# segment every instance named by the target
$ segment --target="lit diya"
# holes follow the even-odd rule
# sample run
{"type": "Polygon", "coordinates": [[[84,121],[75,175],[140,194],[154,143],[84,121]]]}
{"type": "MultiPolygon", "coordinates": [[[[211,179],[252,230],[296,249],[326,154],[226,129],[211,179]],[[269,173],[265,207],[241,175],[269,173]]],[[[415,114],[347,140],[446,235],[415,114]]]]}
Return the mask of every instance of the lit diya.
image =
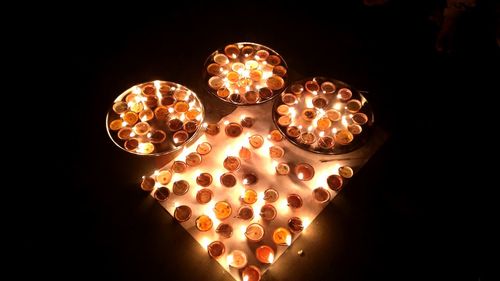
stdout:
{"type": "Polygon", "coordinates": [[[190,218],[192,214],[192,211],[190,207],[185,205],[181,205],[176,208],[174,212],[174,217],[177,221],[182,222],[188,221],[190,218]]]}
{"type": "Polygon", "coordinates": [[[230,188],[235,186],[237,182],[236,176],[232,173],[230,172],[228,172],[221,175],[220,180],[221,184],[226,187],[228,187],[230,188]]]}
{"type": "Polygon", "coordinates": [[[282,141],[283,137],[279,130],[272,130],[270,133],[270,139],[273,141],[279,142],[282,141]]]}
{"type": "Polygon", "coordinates": [[[167,185],[170,181],[172,178],[172,173],[171,171],[167,169],[168,170],[163,170],[159,171],[157,175],[156,176],[156,181],[162,185],[167,185]]]}
{"type": "Polygon", "coordinates": [[[205,65],[206,69],[204,73],[205,80],[208,86],[209,92],[225,102],[236,104],[259,104],[269,100],[276,95],[286,86],[287,70],[286,64],[282,58],[277,53],[265,46],[253,43],[235,43],[228,45],[212,54],[207,60],[205,65]]]}
{"type": "Polygon", "coordinates": [[[245,205],[243,205],[238,209],[238,213],[237,217],[243,220],[248,220],[252,219],[254,214],[253,210],[254,209],[249,206],[245,205]]]}
{"type": "Polygon", "coordinates": [[[232,236],[233,230],[232,226],[228,224],[224,223],[221,223],[216,229],[216,233],[220,235],[221,237],[225,238],[229,238],[232,236]]]}
{"type": "Polygon", "coordinates": [[[274,230],[272,238],[274,243],[278,245],[290,245],[291,243],[291,238],[292,238],[290,233],[286,228],[280,227],[274,230]]]}
{"type": "Polygon", "coordinates": [[[159,201],[162,202],[167,200],[170,194],[170,190],[166,187],[162,187],[164,186],[157,188],[156,191],[154,193],[154,198],[159,201]]]}
{"type": "Polygon", "coordinates": [[[339,175],[343,177],[344,178],[350,178],[352,177],[354,173],[352,168],[348,166],[342,166],[338,168],[339,174],[339,175]]]}
{"type": "Polygon", "coordinates": [[[207,231],[211,229],[213,225],[213,223],[210,217],[206,215],[201,215],[196,219],[195,224],[196,228],[200,231],[204,231],[203,232],[207,231]]]}
{"type": "Polygon", "coordinates": [[[261,277],[261,273],[259,269],[255,266],[252,265],[245,267],[242,272],[242,280],[247,281],[260,281],[261,277]]]}
{"type": "Polygon", "coordinates": [[[175,195],[181,196],[185,194],[186,194],[189,189],[189,182],[188,182],[185,180],[178,180],[173,183],[173,187],[172,188],[175,195]]]}
{"type": "Polygon", "coordinates": [[[273,205],[269,204],[264,204],[266,205],[263,205],[260,211],[260,215],[264,221],[271,221],[275,219],[277,214],[277,210],[276,209],[273,205]]]}
{"type": "Polygon", "coordinates": [[[331,197],[330,193],[325,189],[321,187],[320,187],[313,190],[313,197],[317,202],[321,203],[325,203],[329,201],[331,197]]]}
{"type": "Polygon", "coordinates": [[[204,155],[208,154],[211,150],[212,148],[209,142],[203,142],[198,145],[196,150],[200,155],[204,155]]]}
{"type": "Polygon", "coordinates": [[[241,122],[241,126],[248,128],[251,128],[252,127],[254,123],[254,119],[251,117],[244,117],[243,119],[242,117],[240,124],[241,122]]]}
{"type": "Polygon", "coordinates": [[[231,156],[227,156],[229,157],[226,157],[223,163],[224,168],[225,168],[229,171],[235,171],[239,169],[241,165],[241,162],[239,158],[237,157],[231,156]]]}
{"type": "Polygon", "coordinates": [[[247,173],[245,174],[244,174],[242,183],[245,185],[252,185],[258,182],[258,177],[253,173],[247,173]]]}
{"type": "Polygon", "coordinates": [[[312,179],[313,178],[315,173],[314,169],[310,164],[304,163],[300,163],[296,165],[294,171],[297,178],[303,181],[307,181],[312,179]]]}
{"type": "Polygon", "coordinates": [[[265,264],[269,264],[273,262],[274,260],[274,250],[270,247],[266,245],[262,245],[256,249],[256,257],[258,261],[265,264]]]}
{"type": "Polygon", "coordinates": [[[288,222],[288,226],[291,231],[295,233],[301,232],[304,228],[302,220],[298,217],[291,217],[288,222]]]}
{"type": "Polygon", "coordinates": [[[218,220],[223,220],[227,218],[231,215],[232,211],[231,205],[228,202],[224,201],[220,201],[216,203],[214,207],[214,213],[218,220]]]}
{"type": "Polygon", "coordinates": [[[281,162],[277,164],[276,168],[275,168],[278,175],[288,175],[290,172],[290,167],[287,163],[283,162],[281,162]]]}
{"type": "Polygon", "coordinates": [[[244,203],[249,204],[253,204],[257,201],[258,197],[258,195],[256,191],[252,189],[246,189],[241,199],[244,203]]]}
{"type": "Polygon", "coordinates": [[[245,235],[247,239],[253,242],[257,242],[261,241],[264,235],[264,229],[261,224],[255,223],[251,223],[253,224],[248,225],[245,232],[245,235]]]}
{"type": "Polygon", "coordinates": [[[302,207],[303,203],[302,198],[297,194],[291,194],[287,196],[288,207],[289,206],[294,209],[297,209],[302,207]]]}
{"type": "Polygon", "coordinates": [[[150,177],[143,176],[143,178],[141,184],[141,188],[146,191],[152,191],[154,189],[155,185],[156,182],[154,178],[150,177]]]}
{"type": "Polygon", "coordinates": [[[246,255],[243,251],[237,250],[233,250],[228,256],[228,262],[229,266],[234,267],[232,268],[240,269],[246,266],[247,264],[247,259],[246,255]]]}
{"type": "Polygon", "coordinates": [[[225,132],[227,136],[235,138],[236,137],[240,136],[243,130],[243,128],[240,124],[232,122],[225,126],[225,132]]]}
{"type": "Polygon", "coordinates": [[[216,259],[223,255],[225,251],[225,247],[223,243],[220,241],[215,241],[211,243],[207,246],[208,252],[211,257],[216,259]]]}
{"type": "Polygon", "coordinates": [[[263,145],[264,141],[264,138],[260,135],[253,135],[249,137],[249,142],[251,146],[255,148],[259,148],[263,145]]]}
{"type": "Polygon", "coordinates": [[[327,181],[328,187],[333,190],[337,192],[341,190],[342,189],[343,181],[342,177],[338,175],[333,174],[333,175],[328,176],[327,181]]]}
{"type": "Polygon", "coordinates": [[[282,158],[285,153],[284,149],[282,147],[278,146],[271,146],[269,149],[269,154],[272,159],[277,159],[282,158]]]}
{"type": "Polygon", "coordinates": [[[269,203],[273,203],[277,201],[279,197],[279,194],[277,190],[273,188],[269,188],[264,191],[264,200],[269,203]]]}
{"type": "Polygon", "coordinates": [[[220,128],[218,124],[207,124],[205,131],[208,135],[216,135],[220,132],[220,128]]]}

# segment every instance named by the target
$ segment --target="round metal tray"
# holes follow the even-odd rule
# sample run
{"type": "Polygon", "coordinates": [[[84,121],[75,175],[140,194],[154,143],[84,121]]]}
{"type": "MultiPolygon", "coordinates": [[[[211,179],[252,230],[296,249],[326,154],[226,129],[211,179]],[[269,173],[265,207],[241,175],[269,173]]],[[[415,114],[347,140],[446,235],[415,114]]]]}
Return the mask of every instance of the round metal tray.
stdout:
{"type": "Polygon", "coordinates": [[[109,136],[116,145],[127,152],[139,155],[147,155],[158,156],[170,153],[182,148],[186,144],[190,142],[200,130],[204,117],[204,108],[202,104],[195,93],[186,87],[177,83],[166,81],[152,81],[136,85],[126,90],[116,98],[113,105],[124,102],[126,103],[126,109],[123,113],[119,114],[111,107],[106,116],[106,128],[109,136]],[[114,120],[122,120],[121,128],[128,128],[132,129],[129,139],[125,139],[118,137],[119,130],[113,130],[109,127],[114,120]],[[186,141],[179,141],[179,138],[174,138],[174,134],[179,131],[185,130],[186,124],[191,121],[190,125],[197,124],[194,131],[192,126],[187,135],[186,141]],[[150,127],[147,133],[139,135],[136,130],[135,125],[140,122],[146,122],[150,127]],[[158,130],[165,132],[165,138],[162,142],[152,143],[152,133],[158,130]],[[139,119],[132,124],[125,123],[125,114],[134,110],[139,119]],[[135,149],[126,149],[125,142],[132,138],[137,139],[139,146],[135,149]],[[168,113],[166,117],[159,119],[155,110],[161,106],[165,107],[168,113]],[[182,124],[178,122],[176,127],[180,127],[180,129],[173,130],[168,127],[169,121],[173,119],[181,120],[182,124]],[[153,112],[153,118],[149,120],[142,114],[143,119],[139,116],[150,108],[153,112]],[[186,114],[193,109],[200,111],[193,119],[194,114],[186,114]],[[154,91],[146,95],[144,89],[153,87],[154,91]],[[154,146],[154,150],[150,152],[145,147],[151,148],[151,145],[144,145],[144,143],[150,143],[154,146]],[[182,105],[183,109],[176,110],[177,104],[182,105]],[[143,105],[137,105],[140,110],[131,107],[139,103],[143,105]],[[186,111],[186,103],[188,107],[186,111]]]}
{"type": "Polygon", "coordinates": [[[207,91],[224,102],[236,105],[255,105],[267,102],[279,95],[288,83],[288,68],[286,62],[277,52],[266,46],[249,42],[240,42],[227,45],[223,48],[217,50],[210,55],[205,62],[202,75],[203,83],[207,91]],[[264,55],[259,57],[259,53],[264,55]]]}
{"type": "Polygon", "coordinates": [[[339,80],[322,77],[313,77],[294,82],[281,93],[280,97],[275,100],[273,107],[273,120],[276,126],[285,138],[298,147],[315,153],[333,155],[347,153],[357,149],[365,144],[371,133],[374,120],[374,115],[371,106],[363,95],[357,90],[353,88],[348,84],[339,80]],[[336,141],[336,132],[347,128],[347,126],[355,123],[352,118],[353,113],[347,112],[346,105],[348,100],[344,101],[340,100],[339,89],[346,88],[352,92],[352,96],[349,100],[355,99],[360,101],[362,105],[358,112],[363,113],[367,116],[367,122],[361,126],[362,130],[359,134],[353,134],[353,138],[351,142],[343,145],[336,141]],[[282,115],[278,113],[278,107],[284,103],[283,98],[287,94],[292,94],[298,99],[293,105],[289,105],[290,112],[287,115],[291,117],[291,124],[286,126],[280,125],[278,120],[282,115]],[[331,125],[328,129],[320,130],[317,127],[317,120],[322,117],[329,117],[325,112],[330,109],[336,109],[343,117],[337,121],[331,121],[331,125]],[[309,144],[305,143],[301,136],[297,138],[287,135],[287,128],[290,126],[295,126],[300,129],[300,134],[308,132],[312,133],[315,137],[315,141],[309,144]],[[318,145],[319,136],[331,136],[335,141],[333,148],[323,148],[318,145]],[[320,109],[313,105],[312,99],[316,97],[322,97],[327,100],[327,104],[324,108],[320,109]],[[307,108],[311,108],[315,111],[316,115],[314,119],[309,121],[302,117],[302,112],[307,108]],[[305,85],[309,81],[316,81],[320,87],[318,91],[314,92],[307,91],[305,85]],[[325,82],[332,82],[336,89],[332,93],[327,93],[321,89],[321,85],[325,82]],[[291,89],[298,89],[300,84],[303,88],[303,91],[293,93],[291,89]]]}

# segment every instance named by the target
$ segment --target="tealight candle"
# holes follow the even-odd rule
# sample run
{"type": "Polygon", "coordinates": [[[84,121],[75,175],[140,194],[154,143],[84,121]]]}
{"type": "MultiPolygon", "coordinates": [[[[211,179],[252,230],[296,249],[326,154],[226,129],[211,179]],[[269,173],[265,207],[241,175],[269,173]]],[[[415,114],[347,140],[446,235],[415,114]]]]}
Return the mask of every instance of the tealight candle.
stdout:
{"type": "Polygon", "coordinates": [[[261,263],[268,264],[272,263],[274,260],[274,250],[270,247],[266,245],[262,245],[256,249],[256,257],[261,263]]]}
{"type": "Polygon", "coordinates": [[[136,113],[132,112],[129,111],[124,114],[123,119],[127,124],[131,126],[135,124],[138,120],[138,115],[136,113]]]}
{"type": "Polygon", "coordinates": [[[286,115],[282,115],[284,116],[279,117],[278,122],[279,125],[284,127],[290,125],[292,121],[290,116],[286,115]]]}
{"type": "Polygon", "coordinates": [[[273,93],[269,88],[265,87],[259,89],[259,94],[262,100],[263,99],[270,99],[268,98],[272,97],[273,93]]]}
{"type": "Polygon", "coordinates": [[[128,94],[125,99],[125,100],[127,103],[132,102],[134,102],[138,96],[136,94],[130,93],[132,94],[128,94]]]}
{"type": "Polygon", "coordinates": [[[139,145],[139,141],[136,139],[130,139],[126,141],[125,140],[124,146],[127,150],[132,151],[134,151],[139,145]]]}
{"type": "Polygon", "coordinates": [[[118,138],[125,140],[129,139],[132,133],[132,128],[128,127],[124,127],[120,129],[117,135],[118,135],[118,138]]]}
{"type": "Polygon", "coordinates": [[[321,84],[321,90],[323,90],[326,94],[330,94],[336,91],[336,87],[333,83],[326,81],[321,84]]]}
{"type": "Polygon", "coordinates": [[[242,280],[245,281],[260,281],[261,277],[261,273],[259,269],[257,267],[250,265],[252,266],[247,266],[242,272],[242,280]]]}
{"type": "Polygon", "coordinates": [[[119,102],[115,102],[112,107],[114,112],[118,114],[125,113],[127,111],[128,107],[127,103],[122,101],[117,101],[119,102]]]}
{"type": "Polygon", "coordinates": [[[223,163],[224,168],[225,168],[229,171],[235,171],[239,169],[241,165],[241,162],[239,158],[237,157],[231,156],[227,156],[229,157],[226,157],[223,163]]]}
{"type": "Polygon", "coordinates": [[[346,101],[350,99],[352,96],[352,91],[346,88],[343,88],[338,91],[339,98],[343,101],[346,101]]]}
{"type": "Polygon", "coordinates": [[[206,133],[210,135],[214,135],[213,136],[218,134],[220,130],[219,125],[217,124],[208,124],[206,128],[206,133]]]}
{"type": "Polygon", "coordinates": [[[215,241],[211,243],[207,246],[208,252],[211,257],[216,259],[223,255],[225,251],[225,247],[223,243],[220,241],[215,241]]]}
{"type": "Polygon", "coordinates": [[[231,65],[231,70],[232,70],[237,73],[237,72],[242,71],[246,70],[245,69],[245,65],[244,64],[239,62],[236,62],[231,65]]]}
{"type": "Polygon", "coordinates": [[[261,241],[264,235],[264,229],[260,224],[256,223],[251,223],[253,224],[248,225],[245,232],[245,235],[247,239],[253,242],[257,242],[261,241]]]}
{"type": "Polygon", "coordinates": [[[154,178],[150,177],[143,177],[142,183],[141,184],[141,188],[146,191],[152,191],[154,188],[156,182],[154,178]]]}
{"type": "Polygon", "coordinates": [[[220,220],[223,220],[227,218],[231,215],[232,211],[231,205],[228,202],[224,201],[220,201],[215,204],[214,211],[215,216],[220,220]]]}
{"type": "Polygon", "coordinates": [[[279,197],[279,194],[277,190],[273,188],[269,188],[264,191],[264,200],[269,203],[273,203],[277,201],[279,197]]]}
{"type": "Polygon", "coordinates": [[[248,148],[244,147],[241,147],[240,151],[239,152],[239,156],[241,159],[248,160],[251,158],[251,152],[248,148]]]}
{"type": "Polygon", "coordinates": [[[227,172],[229,173],[223,173],[225,174],[221,175],[220,180],[221,184],[226,187],[233,187],[236,185],[237,181],[235,176],[233,173],[227,172]]]}
{"type": "Polygon", "coordinates": [[[238,209],[238,213],[237,217],[243,220],[248,220],[252,219],[254,214],[253,210],[250,206],[244,205],[243,205],[238,209]]]}
{"type": "Polygon", "coordinates": [[[282,158],[285,152],[283,148],[278,146],[271,146],[269,149],[269,153],[271,158],[273,159],[277,159],[282,158]]]}
{"type": "Polygon", "coordinates": [[[339,175],[343,177],[344,178],[350,178],[352,177],[354,173],[352,168],[348,166],[342,166],[338,168],[339,174],[339,175]]]}
{"type": "Polygon", "coordinates": [[[249,57],[253,55],[255,50],[254,49],[252,46],[247,45],[242,48],[241,52],[244,57],[249,57]]]}
{"type": "Polygon", "coordinates": [[[276,172],[280,175],[288,175],[290,171],[290,168],[288,164],[284,162],[280,162],[276,167],[276,172]]]}
{"type": "Polygon", "coordinates": [[[213,225],[213,223],[210,217],[206,215],[202,215],[198,217],[195,222],[196,227],[199,231],[203,231],[203,232],[207,231],[211,229],[213,225]]]}
{"type": "Polygon", "coordinates": [[[311,81],[307,81],[305,84],[305,88],[308,92],[313,93],[317,93],[319,91],[320,87],[316,81],[312,80],[311,81]]]}
{"type": "Polygon", "coordinates": [[[202,161],[202,158],[200,154],[195,152],[191,152],[193,153],[189,153],[186,157],[186,164],[192,167],[199,165],[202,161]]]}
{"type": "Polygon", "coordinates": [[[360,101],[355,99],[351,99],[353,100],[349,100],[346,104],[346,107],[347,111],[351,113],[355,113],[359,111],[361,109],[362,105],[360,101]]]}
{"type": "Polygon", "coordinates": [[[280,131],[275,129],[270,132],[270,139],[273,141],[279,142],[282,141],[283,137],[283,136],[280,132],[280,131]]]}
{"type": "Polygon", "coordinates": [[[159,201],[162,202],[167,200],[170,194],[170,192],[168,188],[166,187],[159,187],[154,193],[154,198],[159,201]]]}
{"type": "Polygon", "coordinates": [[[338,111],[334,109],[330,109],[326,111],[326,113],[327,117],[332,121],[339,121],[341,118],[341,113],[338,111]]]}
{"type": "Polygon", "coordinates": [[[291,231],[295,233],[301,232],[304,228],[302,220],[298,217],[291,217],[288,222],[288,226],[291,231]]]}
{"type": "Polygon", "coordinates": [[[302,198],[297,194],[291,194],[287,196],[288,207],[289,206],[295,209],[301,208],[303,204],[302,198]]]}
{"type": "Polygon", "coordinates": [[[163,106],[158,106],[154,111],[154,113],[156,117],[156,119],[161,120],[159,121],[165,120],[167,119],[169,114],[168,109],[167,107],[163,106]]]}
{"type": "Polygon", "coordinates": [[[198,203],[203,204],[205,204],[211,201],[213,194],[213,192],[209,189],[204,188],[204,189],[199,190],[196,195],[196,199],[198,203]]]}
{"type": "Polygon", "coordinates": [[[323,149],[331,149],[334,145],[334,139],[332,137],[328,136],[325,136],[318,139],[318,146],[323,149]]]}
{"type": "Polygon", "coordinates": [[[172,173],[171,171],[167,169],[168,170],[163,170],[159,171],[159,172],[156,177],[156,181],[162,185],[167,185],[170,181],[172,178],[172,173]]]}
{"type": "Polygon", "coordinates": [[[173,183],[173,193],[176,195],[181,196],[185,194],[186,194],[189,189],[189,182],[185,180],[178,180],[173,183]]]}
{"type": "Polygon", "coordinates": [[[212,148],[209,142],[203,142],[198,145],[196,150],[200,155],[204,155],[208,154],[211,150],[212,148]]]}
{"type": "Polygon", "coordinates": [[[359,113],[359,112],[355,114],[354,114],[352,118],[352,120],[356,123],[360,125],[365,125],[363,124],[367,123],[368,119],[367,115],[363,113],[359,113]]]}
{"type": "Polygon", "coordinates": [[[187,168],[187,164],[185,162],[181,161],[174,161],[171,167],[171,170],[175,173],[181,173],[185,172],[187,168]]]}
{"type": "Polygon", "coordinates": [[[212,176],[208,173],[202,173],[197,176],[196,181],[197,184],[204,187],[208,187],[212,182],[212,176]]]}
{"type": "Polygon", "coordinates": [[[258,195],[256,191],[252,189],[246,189],[244,193],[242,198],[241,199],[244,203],[249,204],[253,204],[257,201],[258,197],[258,195]]]}
{"type": "Polygon", "coordinates": [[[233,250],[228,257],[228,262],[229,266],[234,267],[232,268],[240,269],[246,266],[247,264],[247,259],[246,255],[243,251],[237,250],[233,250]]]}
{"type": "Polygon", "coordinates": [[[277,211],[275,207],[273,205],[269,204],[266,204],[262,206],[260,211],[260,215],[264,221],[271,221],[275,219],[277,215],[277,211]]]}
{"type": "Polygon", "coordinates": [[[244,174],[243,177],[242,183],[245,185],[251,185],[255,184],[258,180],[258,178],[256,174],[250,173],[246,173],[248,174],[244,174]]]}
{"type": "Polygon", "coordinates": [[[240,124],[233,122],[231,122],[225,126],[225,132],[227,136],[232,137],[234,138],[239,136],[243,132],[243,128],[240,124]]]}
{"type": "Polygon", "coordinates": [[[341,176],[333,174],[333,175],[328,176],[327,181],[328,187],[333,190],[337,192],[338,192],[342,189],[343,181],[341,176]]]}
{"type": "Polygon", "coordinates": [[[155,147],[152,143],[148,142],[144,142],[146,143],[140,143],[139,146],[139,152],[143,153],[144,154],[148,154],[152,153],[155,149],[155,147]]]}
{"type": "MultiPolygon", "coordinates": [[[[297,103],[297,97],[293,94],[291,94],[287,93],[282,96],[282,100],[285,105],[287,105],[291,106],[297,103]]],[[[287,112],[288,114],[288,109],[287,112]]]]}
{"type": "Polygon", "coordinates": [[[140,102],[131,102],[129,106],[131,111],[137,113],[141,112],[144,108],[144,105],[140,102]]]}
{"type": "Polygon", "coordinates": [[[217,76],[212,76],[208,81],[209,86],[214,89],[216,90],[220,88],[224,85],[224,81],[221,77],[217,76]]]}
{"type": "Polygon", "coordinates": [[[191,218],[192,212],[192,211],[190,207],[185,205],[181,205],[176,208],[174,212],[174,218],[179,222],[183,222],[187,221],[191,218]]]}
{"type": "Polygon", "coordinates": [[[228,224],[224,223],[220,223],[216,229],[216,233],[220,235],[221,237],[225,238],[229,238],[232,236],[233,230],[232,226],[228,224]]]}
{"type": "Polygon", "coordinates": [[[300,135],[300,129],[297,128],[299,127],[293,126],[289,126],[288,128],[287,126],[286,133],[287,135],[293,138],[298,138],[300,135]]]}
{"type": "Polygon", "coordinates": [[[300,180],[305,181],[311,180],[314,176],[315,172],[313,167],[309,164],[305,163],[300,163],[296,165],[294,170],[295,174],[300,180]]]}
{"type": "Polygon", "coordinates": [[[149,135],[149,140],[153,143],[162,143],[166,138],[166,134],[164,131],[160,130],[156,130],[151,132],[151,135],[149,135]]]}
{"type": "Polygon", "coordinates": [[[353,134],[347,130],[343,129],[343,130],[338,131],[335,136],[335,138],[336,142],[342,145],[346,145],[350,143],[354,138],[353,134]]]}
{"type": "Polygon", "coordinates": [[[324,203],[329,201],[331,197],[330,193],[325,189],[321,187],[319,187],[313,190],[313,196],[316,201],[320,203],[324,203]]]}
{"type": "Polygon", "coordinates": [[[176,118],[172,119],[171,119],[167,122],[167,126],[169,130],[173,132],[177,131],[181,129],[183,125],[183,122],[180,120],[176,118]]]}
{"type": "Polygon", "coordinates": [[[274,230],[272,238],[273,238],[273,242],[278,245],[290,245],[291,243],[291,236],[290,232],[286,229],[282,227],[280,227],[274,230]]]}
{"type": "Polygon", "coordinates": [[[356,124],[350,124],[352,125],[348,125],[348,129],[353,135],[357,135],[361,133],[362,131],[362,127],[360,125],[356,124]]]}
{"type": "Polygon", "coordinates": [[[251,128],[252,127],[254,123],[254,119],[251,117],[247,117],[249,116],[242,118],[240,123],[241,123],[242,126],[247,128],[251,128]]]}

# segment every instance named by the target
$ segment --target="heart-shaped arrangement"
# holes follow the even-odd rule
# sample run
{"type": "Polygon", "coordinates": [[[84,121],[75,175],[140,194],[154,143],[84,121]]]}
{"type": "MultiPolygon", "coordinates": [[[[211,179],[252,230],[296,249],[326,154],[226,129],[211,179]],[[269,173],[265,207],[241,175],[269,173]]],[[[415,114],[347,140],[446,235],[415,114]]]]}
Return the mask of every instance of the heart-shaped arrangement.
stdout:
{"type": "Polygon", "coordinates": [[[257,107],[240,107],[216,124],[204,125],[204,134],[166,166],[143,178],[142,188],[149,191],[162,205],[207,251],[209,256],[215,259],[237,280],[260,280],[261,275],[277,260],[323,209],[373,153],[376,147],[368,145],[350,153],[323,159],[324,155],[315,154],[301,149],[285,140],[272,124],[272,104],[265,104],[257,107]]]}

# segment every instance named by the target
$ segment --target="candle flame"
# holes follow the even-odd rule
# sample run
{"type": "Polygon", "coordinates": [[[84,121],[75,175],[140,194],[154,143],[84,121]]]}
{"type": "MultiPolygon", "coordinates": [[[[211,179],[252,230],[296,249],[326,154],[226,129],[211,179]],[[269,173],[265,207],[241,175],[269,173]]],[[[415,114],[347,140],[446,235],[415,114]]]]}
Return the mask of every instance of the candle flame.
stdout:
{"type": "Polygon", "coordinates": [[[205,121],[202,125],[202,126],[205,130],[208,126],[208,123],[206,122],[205,121]]]}
{"type": "Polygon", "coordinates": [[[162,83],[158,80],[156,80],[153,82],[155,87],[158,89],[160,88],[160,83],[162,83]]]}
{"type": "Polygon", "coordinates": [[[301,181],[304,177],[303,173],[301,172],[299,172],[297,176],[301,181]]]}
{"type": "Polygon", "coordinates": [[[308,108],[312,108],[314,107],[312,102],[312,98],[310,97],[306,97],[305,101],[306,103],[306,107],[308,108]]]}
{"type": "Polygon", "coordinates": [[[273,263],[274,259],[274,254],[272,253],[270,253],[268,257],[268,261],[269,263],[273,263]]]}
{"type": "Polygon", "coordinates": [[[140,94],[141,92],[141,91],[140,87],[136,86],[134,86],[132,90],[132,93],[135,94],[140,94]]]}
{"type": "Polygon", "coordinates": [[[335,103],[334,105],[334,109],[339,110],[340,110],[342,105],[340,104],[342,103],[335,103]]]}
{"type": "Polygon", "coordinates": [[[341,97],[341,95],[339,94],[337,94],[337,98],[340,99],[341,97]]]}
{"type": "Polygon", "coordinates": [[[174,108],[170,107],[169,106],[168,111],[169,113],[173,113],[174,112],[174,108]]]}
{"type": "Polygon", "coordinates": [[[268,139],[271,139],[271,135],[269,133],[267,136],[268,139]]]}
{"type": "Polygon", "coordinates": [[[155,170],[153,174],[154,176],[158,176],[159,174],[159,170],[155,170]]]}
{"type": "Polygon", "coordinates": [[[133,132],[132,131],[129,135],[131,138],[135,136],[135,133],[133,132]]]}
{"type": "Polygon", "coordinates": [[[319,134],[320,137],[323,137],[325,133],[324,131],[321,131],[319,134]]]}
{"type": "Polygon", "coordinates": [[[245,119],[246,117],[247,116],[243,114],[242,116],[241,114],[241,120],[245,119]]]}
{"type": "Polygon", "coordinates": [[[201,245],[205,248],[209,247],[208,246],[211,242],[209,238],[207,237],[203,237],[200,242],[201,245]]]}
{"type": "Polygon", "coordinates": [[[123,118],[125,114],[123,112],[122,114],[121,112],[120,117],[123,118]]]}
{"type": "Polygon", "coordinates": [[[126,127],[127,126],[127,122],[123,121],[122,123],[122,127],[126,127]]]}
{"type": "Polygon", "coordinates": [[[309,226],[311,222],[310,218],[306,217],[302,219],[304,229],[305,229],[309,226]]]}
{"type": "Polygon", "coordinates": [[[311,125],[310,125],[307,130],[309,131],[307,132],[311,132],[313,130],[313,126],[311,125]]]}
{"type": "Polygon", "coordinates": [[[228,265],[232,265],[233,261],[234,260],[233,255],[228,255],[227,258],[227,263],[228,265]]]}
{"type": "Polygon", "coordinates": [[[227,120],[226,119],[223,123],[224,125],[228,125],[230,122],[227,120]]]}
{"type": "Polygon", "coordinates": [[[243,277],[243,281],[248,281],[249,279],[248,275],[244,275],[243,277]]]}
{"type": "Polygon", "coordinates": [[[178,202],[174,202],[174,208],[178,208],[176,207],[180,206],[180,203],[178,202]]]}
{"type": "Polygon", "coordinates": [[[287,235],[286,238],[286,243],[289,247],[291,244],[291,239],[292,241],[291,236],[292,235],[287,235]]]}
{"type": "Polygon", "coordinates": [[[148,133],[147,136],[149,138],[151,138],[152,134],[150,133],[148,133]]]}
{"type": "Polygon", "coordinates": [[[244,178],[246,179],[243,179],[242,183],[245,185],[246,184],[248,184],[248,179],[244,178]]]}
{"type": "Polygon", "coordinates": [[[345,116],[346,115],[342,116],[342,121],[341,122],[344,127],[347,127],[348,125],[348,123],[345,116]]]}
{"type": "Polygon", "coordinates": [[[299,125],[298,128],[300,130],[302,130],[303,126],[301,125],[299,125]]]}
{"type": "Polygon", "coordinates": [[[173,138],[174,143],[178,143],[178,138],[173,138]]]}
{"type": "Polygon", "coordinates": [[[331,130],[333,134],[336,134],[337,132],[337,128],[332,128],[332,130],[331,130]]]}

